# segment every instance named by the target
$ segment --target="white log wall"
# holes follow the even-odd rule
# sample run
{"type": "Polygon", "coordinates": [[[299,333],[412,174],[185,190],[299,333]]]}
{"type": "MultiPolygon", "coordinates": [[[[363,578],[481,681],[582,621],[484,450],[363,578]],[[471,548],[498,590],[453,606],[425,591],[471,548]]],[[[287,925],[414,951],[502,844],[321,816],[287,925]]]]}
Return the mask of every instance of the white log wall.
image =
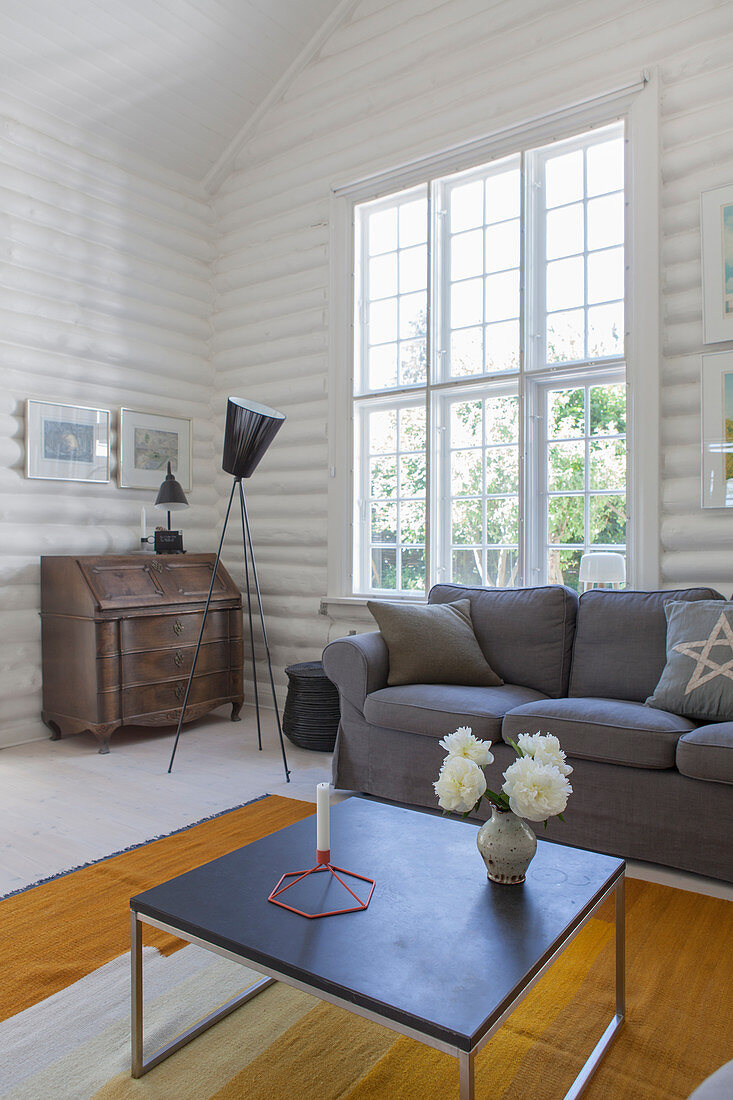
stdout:
{"type": "Polygon", "coordinates": [[[28,124],[0,118],[0,420],[0,746],[49,736],[40,719],[41,697],[39,555],[125,553],[139,549],[141,507],[146,504],[149,529],[162,517],[152,509],[153,493],[117,488],[116,448],[120,406],[193,418],[194,458],[191,510],[179,514],[188,549],[209,549],[218,518],[211,411],[212,377],[209,350],[214,219],[209,204],[183,179],[176,185],[140,164],[122,169],[111,161],[109,149],[96,156],[28,124]],[[25,479],[25,402],[28,397],[110,409],[112,429],[111,481],[107,484],[25,479]]]}
{"type": "Polygon", "coordinates": [[[648,369],[662,371],[662,586],[673,587],[708,581],[729,594],[733,585],[733,516],[700,510],[699,358],[702,351],[699,192],[733,180],[732,82],[733,4],[710,0],[691,5],[685,0],[525,0],[521,4],[475,0],[364,0],[265,116],[239,155],[237,166],[215,199],[221,235],[215,272],[214,356],[217,393],[215,416],[220,424],[226,395],[236,392],[282,409],[289,418],[248,488],[274,659],[279,670],[290,661],[316,658],[328,639],[369,625],[363,610],[331,603],[328,616],[318,615],[327,582],[327,409],[329,300],[329,193],[332,186],[373,174],[637,80],[645,67],[657,68],[661,87],[662,364],[650,363],[648,369]]]}

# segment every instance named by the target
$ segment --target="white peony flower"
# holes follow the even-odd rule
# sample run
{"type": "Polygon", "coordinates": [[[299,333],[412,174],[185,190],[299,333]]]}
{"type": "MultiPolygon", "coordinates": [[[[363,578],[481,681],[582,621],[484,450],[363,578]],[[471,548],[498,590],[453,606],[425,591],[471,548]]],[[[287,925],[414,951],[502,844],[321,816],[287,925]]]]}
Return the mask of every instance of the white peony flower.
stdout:
{"type": "Polygon", "coordinates": [[[572,787],[564,774],[554,765],[540,762],[531,756],[525,756],[518,759],[506,769],[502,790],[509,798],[511,809],[516,815],[531,821],[544,821],[549,817],[562,813],[572,792],[572,787]]]}
{"type": "Polygon", "coordinates": [[[448,758],[455,757],[462,757],[474,761],[477,765],[482,766],[492,763],[494,759],[493,755],[490,751],[491,742],[481,741],[474,736],[470,727],[463,726],[457,729],[454,733],[447,735],[438,743],[447,752],[448,758]]]}
{"type": "Polygon", "coordinates": [[[439,805],[446,810],[458,813],[465,813],[472,810],[486,790],[486,781],[482,770],[474,761],[462,756],[449,756],[441,769],[438,779],[433,785],[437,795],[439,805]]]}
{"type": "Polygon", "coordinates": [[[525,756],[530,756],[539,763],[553,765],[565,776],[572,774],[573,768],[566,763],[566,756],[560,745],[559,739],[555,735],[538,733],[534,734],[523,733],[518,736],[517,745],[525,756]]]}

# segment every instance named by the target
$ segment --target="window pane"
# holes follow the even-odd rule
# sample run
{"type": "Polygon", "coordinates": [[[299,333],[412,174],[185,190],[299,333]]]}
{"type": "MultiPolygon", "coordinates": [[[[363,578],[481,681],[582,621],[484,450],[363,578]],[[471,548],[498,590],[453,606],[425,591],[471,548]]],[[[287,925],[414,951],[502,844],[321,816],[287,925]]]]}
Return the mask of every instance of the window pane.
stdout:
{"type": "Polygon", "coordinates": [[[399,413],[399,446],[401,451],[422,451],[425,447],[425,437],[426,415],[424,407],[401,409],[399,413]]]}
{"type": "Polygon", "coordinates": [[[397,535],[397,505],[392,503],[374,503],[371,507],[371,538],[373,542],[384,543],[395,543],[397,535]]]}
{"type": "Polygon", "coordinates": [[[491,444],[518,442],[518,399],[515,395],[487,398],[485,413],[486,429],[486,443],[491,444]]]}
{"type": "Polygon", "coordinates": [[[548,548],[548,584],[564,584],[578,591],[579,587],[579,579],[580,561],[583,551],[552,548],[548,548]]]}
{"type": "Polygon", "coordinates": [[[452,554],[452,562],[451,581],[456,584],[471,585],[484,585],[482,570],[482,555],[480,550],[465,550],[453,549],[452,554]]]}
{"type": "Polygon", "coordinates": [[[621,190],[624,186],[624,144],[623,139],[619,138],[610,141],[590,146],[587,152],[587,190],[589,195],[595,195],[616,190],[621,190]]]}
{"type": "Polygon", "coordinates": [[[626,431],[626,386],[622,384],[604,386],[591,386],[590,391],[590,429],[591,435],[610,435],[621,434],[626,431]]]}
{"type": "Polygon", "coordinates": [[[516,270],[488,276],[485,281],[486,297],[485,318],[487,322],[500,321],[519,316],[519,274],[516,270]]]}
{"type": "Polygon", "coordinates": [[[394,296],[397,292],[397,253],[391,253],[375,257],[369,261],[369,299],[376,299],[394,296]]]}
{"type": "Polygon", "coordinates": [[[483,492],[482,471],[482,451],[478,449],[453,451],[450,458],[451,490],[451,495],[455,497],[479,494],[483,492]]]}
{"type": "Polygon", "coordinates": [[[375,498],[387,498],[397,496],[397,468],[394,456],[382,456],[370,459],[370,495],[375,498]]]}
{"type": "Polygon", "coordinates": [[[426,487],[426,463],[424,454],[412,454],[414,455],[401,456],[399,462],[399,492],[401,497],[420,497],[425,495],[426,487]]]}
{"type": "Polygon", "coordinates": [[[584,277],[584,263],[583,256],[554,261],[547,264],[546,287],[546,307],[548,311],[563,310],[583,305],[585,296],[584,277]]]}
{"type": "Polygon", "coordinates": [[[479,327],[458,330],[451,333],[450,348],[450,372],[452,376],[456,377],[482,373],[484,369],[483,362],[483,329],[479,327]]]}
{"type": "Polygon", "coordinates": [[[401,294],[424,289],[427,284],[427,247],[423,245],[399,252],[399,289],[401,294]]]}
{"type": "Polygon", "coordinates": [[[548,208],[577,201],[583,197],[583,152],[579,150],[548,159],[546,164],[545,179],[545,188],[546,204],[548,208]]]}
{"type": "Polygon", "coordinates": [[[427,241],[427,201],[424,197],[401,205],[399,209],[399,247],[404,248],[427,241]]]}
{"type": "Polygon", "coordinates": [[[399,302],[399,335],[401,339],[408,339],[425,336],[427,328],[427,304],[425,291],[400,297],[399,302]]]}
{"type": "Polygon", "coordinates": [[[486,207],[486,220],[487,224],[518,217],[520,212],[520,173],[518,169],[512,169],[506,172],[490,175],[487,179],[485,185],[486,207]]]}
{"type": "Polygon", "coordinates": [[[549,446],[547,458],[547,486],[550,491],[571,491],[578,490],[583,491],[585,487],[585,442],[570,442],[568,443],[554,443],[549,446]]]}
{"type": "Polygon", "coordinates": [[[573,205],[553,210],[548,212],[546,222],[546,254],[548,260],[584,252],[584,229],[583,206],[580,202],[573,205]]]}
{"type": "Polygon", "coordinates": [[[547,319],[546,340],[546,354],[548,363],[563,362],[569,362],[583,359],[585,355],[585,315],[582,309],[548,315],[547,319]]]}
{"type": "Polygon", "coordinates": [[[624,255],[622,247],[590,254],[588,258],[588,299],[590,303],[611,301],[617,299],[624,299],[624,255]]]}
{"type": "Polygon", "coordinates": [[[509,447],[490,448],[486,449],[486,490],[487,494],[518,492],[518,455],[516,446],[509,447]]]}
{"type": "Polygon", "coordinates": [[[585,390],[581,388],[550,391],[548,395],[547,430],[549,437],[557,439],[564,438],[582,437],[585,433],[585,390]]]}
{"type": "Polygon", "coordinates": [[[469,402],[456,402],[451,404],[450,413],[450,442],[453,447],[472,446],[479,446],[482,441],[483,407],[481,400],[469,402]]]}
{"type": "Polygon", "coordinates": [[[425,382],[427,374],[427,367],[426,344],[424,338],[419,340],[403,341],[399,343],[399,385],[417,385],[425,382]]]}
{"type": "Polygon", "coordinates": [[[624,489],[626,480],[626,446],[625,439],[618,440],[594,441],[590,443],[590,488],[595,489],[624,489]]]}
{"type": "Polygon", "coordinates": [[[402,503],[400,509],[400,542],[404,545],[422,546],[425,542],[425,503],[402,503]]]}
{"type": "Polygon", "coordinates": [[[484,331],[485,353],[485,369],[487,373],[502,371],[519,370],[519,324],[518,320],[489,324],[484,331]]]}
{"type": "Polygon", "coordinates": [[[588,309],[588,336],[589,354],[592,358],[608,356],[622,356],[624,349],[624,328],[623,303],[619,302],[609,305],[595,306],[588,309]]]}
{"type": "Polygon", "coordinates": [[[371,587],[394,590],[396,586],[396,550],[374,548],[371,554],[371,587]]]}
{"type": "Polygon", "coordinates": [[[624,241],[624,203],[622,194],[617,193],[588,201],[588,248],[593,250],[620,244],[624,241]]]}
{"type": "Polygon", "coordinates": [[[624,545],[626,541],[626,495],[614,494],[612,495],[591,495],[590,500],[590,542],[595,545],[624,545]]]}
{"type": "Polygon", "coordinates": [[[397,212],[395,208],[370,213],[368,220],[368,239],[370,256],[397,249],[397,212]]]}
{"type": "Polygon", "coordinates": [[[451,303],[451,327],[456,328],[479,324],[483,321],[483,279],[474,279],[452,285],[450,297],[451,303]]]}
{"type": "Polygon", "coordinates": [[[486,504],[486,540],[488,545],[518,543],[518,505],[517,498],[513,498],[487,499],[486,504]]]}
{"type": "Polygon", "coordinates": [[[487,227],[485,231],[485,266],[484,270],[488,273],[518,267],[520,260],[520,230],[519,221],[514,220],[487,227]]]}
{"type": "Polygon", "coordinates": [[[481,226],[483,222],[483,186],[481,180],[451,188],[450,196],[450,226],[452,233],[481,226]]]}
{"type": "Polygon", "coordinates": [[[397,336],[397,299],[391,299],[371,303],[369,309],[369,344],[378,344],[396,340],[397,336]]]}
{"type": "Polygon", "coordinates": [[[377,453],[394,452],[397,448],[397,414],[395,410],[373,412],[369,415],[368,424],[369,451],[373,454],[377,453]]]}
{"type": "Polygon", "coordinates": [[[480,229],[451,237],[451,279],[455,281],[481,275],[483,271],[483,233],[480,229]]]}
{"type": "Polygon", "coordinates": [[[425,576],[425,551],[421,548],[409,548],[401,550],[401,588],[409,590],[422,590],[426,589],[425,576]]]}
{"type": "Polygon", "coordinates": [[[490,549],[486,551],[487,563],[487,572],[486,585],[498,587],[513,587],[516,582],[518,563],[518,552],[516,547],[506,548],[490,549]]]}
{"type": "Polygon", "coordinates": [[[554,496],[549,498],[548,505],[548,541],[552,543],[560,543],[571,544],[584,542],[584,496],[554,496]]]}
{"type": "Polygon", "coordinates": [[[395,386],[397,382],[397,344],[387,344],[377,346],[369,349],[369,371],[368,384],[370,389],[377,390],[395,386]]]}
{"type": "Polygon", "coordinates": [[[482,531],[483,509],[481,500],[464,500],[462,501],[453,501],[451,505],[451,540],[454,545],[467,545],[482,546],[482,531]]]}

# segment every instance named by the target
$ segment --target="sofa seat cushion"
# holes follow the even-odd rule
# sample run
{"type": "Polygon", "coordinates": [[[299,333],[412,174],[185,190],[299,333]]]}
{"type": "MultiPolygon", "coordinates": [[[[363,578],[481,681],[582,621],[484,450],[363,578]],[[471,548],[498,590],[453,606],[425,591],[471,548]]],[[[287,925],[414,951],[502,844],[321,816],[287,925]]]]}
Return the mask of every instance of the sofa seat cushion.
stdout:
{"type": "Polygon", "coordinates": [[[501,740],[501,720],[509,709],[544,698],[540,693],[531,689],[509,684],[496,687],[468,687],[453,685],[415,684],[380,689],[367,697],[363,711],[368,722],[379,727],[420,734],[440,739],[460,726],[468,725],[478,739],[501,740]]]}
{"type": "Polygon", "coordinates": [[[506,715],[501,729],[504,741],[515,740],[520,733],[552,733],[558,737],[567,756],[639,768],[662,769],[674,767],[677,743],[681,735],[694,728],[694,722],[666,712],[653,710],[639,703],[614,699],[586,698],[569,698],[543,701],[518,707],[506,715]]]}
{"type": "Polygon", "coordinates": [[[678,771],[691,778],[724,783],[733,784],[733,722],[728,722],[702,726],[683,735],[677,745],[676,760],[678,771]]]}

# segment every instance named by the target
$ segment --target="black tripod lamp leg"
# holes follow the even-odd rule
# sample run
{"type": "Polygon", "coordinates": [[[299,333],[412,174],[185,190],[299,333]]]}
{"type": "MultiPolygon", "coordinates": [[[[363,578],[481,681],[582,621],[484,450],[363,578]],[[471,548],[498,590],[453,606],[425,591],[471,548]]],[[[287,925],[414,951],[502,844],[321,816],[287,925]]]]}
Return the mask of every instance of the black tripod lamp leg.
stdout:
{"type": "Polygon", "coordinates": [[[245,581],[247,594],[249,627],[253,683],[259,750],[262,750],[261,723],[258,690],[257,673],[251,595],[247,546],[243,491],[240,481],[240,503],[242,519],[242,532],[245,581]]]}
{"type": "Polygon", "coordinates": [[[236,479],[233,483],[212,575],[210,586],[203,614],[201,626],[183,702],[168,770],[169,775],[171,773],[184,719],[191,687],[194,676],[199,653],[205,629],[206,620],[211,600],[219,564],[233,498],[237,483],[236,479]]]}
{"type": "Polygon", "coordinates": [[[266,655],[275,713],[284,768],[287,782],[290,782],[290,772],[287,762],[272,669],[271,658],[267,636],[260,589],[257,572],[253,546],[243,486],[240,480],[240,494],[242,511],[252,570],[266,655]]]}

